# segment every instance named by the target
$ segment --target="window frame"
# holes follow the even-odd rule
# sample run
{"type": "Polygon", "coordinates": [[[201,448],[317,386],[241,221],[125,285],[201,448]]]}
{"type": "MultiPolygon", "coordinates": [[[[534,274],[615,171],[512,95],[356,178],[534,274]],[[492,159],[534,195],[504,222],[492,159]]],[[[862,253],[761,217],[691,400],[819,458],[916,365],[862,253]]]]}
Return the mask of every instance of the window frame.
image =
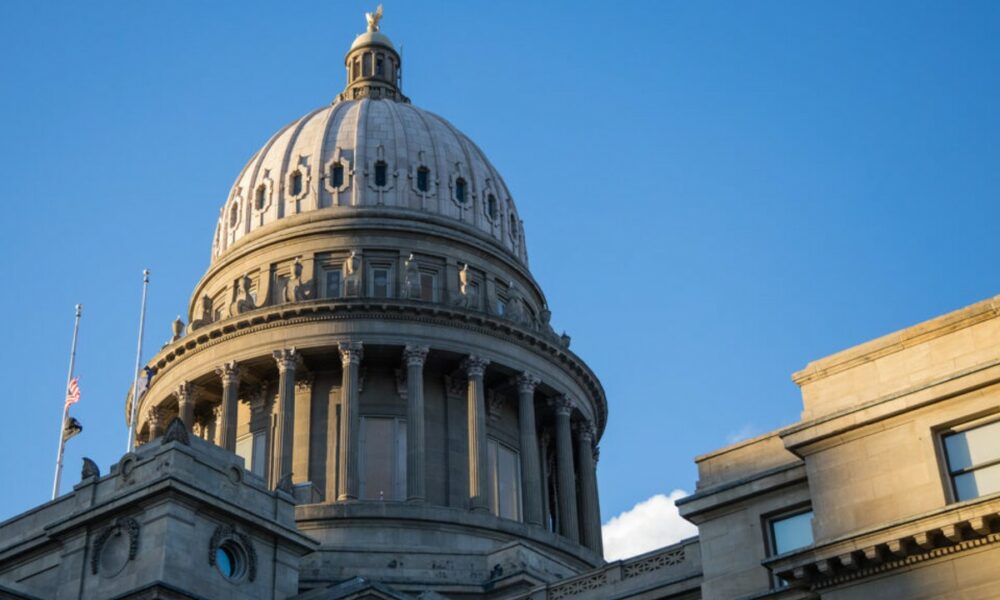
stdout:
{"type": "Polygon", "coordinates": [[[358,465],[359,481],[358,495],[359,499],[367,501],[405,501],[407,497],[407,418],[397,415],[377,414],[361,415],[358,430],[358,444],[359,448],[358,465]],[[392,493],[394,497],[371,498],[367,496],[367,463],[368,429],[365,424],[367,420],[378,419],[392,421],[392,442],[393,446],[391,454],[392,464],[388,466],[392,482],[392,493]]]}
{"type": "Polygon", "coordinates": [[[523,494],[521,465],[519,448],[507,443],[496,437],[487,436],[487,471],[489,496],[486,501],[490,511],[495,517],[522,522],[524,517],[523,506],[523,494]],[[513,456],[514,472],[513,482],[515,503],[512,517],[501,515],[500,493],[501,461],[501,448],[513,456]],[[494,446],[497,451],[492,452],[494,446]]]}
{"type": "Polygon", "coordinates": [[[396,297],[395,272],[395,265],[388,261],[383,261],[376,260],[368,262],[365,270],[366,280],[366,287],[367,297],[379,299],[391,299],[396,297]],[[387,270],[387,279],[386,284],[387,290],[385,296],[375,296],[375,272],[379,270],[387,270]]]}
{"type": "MultiPolygon", "coordinates": [[[[761,517],[763,524],[765,548],[765,557],[770,558],[778,556],[774,527],[774,523],[812,512],[813,516],[810,522],[810,529],[815,516],[814,510],[810,502],[785,508],[779,511],[766,514],[761,517]]],[[[789,583],[772,572],[770,572],[772,584],[772,589],[780,589],[788,587],[789,583]]],[[[788,552],[798,551],[815,543],[815,537],[811,534],[812,539],[811,543],[788,552]]]]}
{"type": "Polygon", "coordinates": [[[948,426],[942,427],[935,432],[935,439],[940,459],[939,464],[949,504],[972,501],[982,497],[997,494],[996,491],[983,494],[970,498],[960,499],[955,480],[956,476],[966,474],[996,466],[1000,463],[1000,456],[972,466],[956,470],[952,469],[946,442],[946,438],[964,433],[1000,422],[1000,414],[992,413],[963,420],[948,426]]]}

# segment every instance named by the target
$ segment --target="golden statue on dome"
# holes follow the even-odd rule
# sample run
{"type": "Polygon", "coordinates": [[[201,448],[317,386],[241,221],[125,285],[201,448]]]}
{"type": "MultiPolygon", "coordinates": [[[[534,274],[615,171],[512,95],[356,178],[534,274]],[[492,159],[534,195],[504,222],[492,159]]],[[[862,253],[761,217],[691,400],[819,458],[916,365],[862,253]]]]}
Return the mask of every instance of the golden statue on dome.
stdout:
{"type": "Polygon", "coordinates": [[[379,22],[383,15],[383,8],[381,4],[379,4],[374,12],[375,13],[365,13],[369,32],[374,32],[379,30],[379,22]]]}

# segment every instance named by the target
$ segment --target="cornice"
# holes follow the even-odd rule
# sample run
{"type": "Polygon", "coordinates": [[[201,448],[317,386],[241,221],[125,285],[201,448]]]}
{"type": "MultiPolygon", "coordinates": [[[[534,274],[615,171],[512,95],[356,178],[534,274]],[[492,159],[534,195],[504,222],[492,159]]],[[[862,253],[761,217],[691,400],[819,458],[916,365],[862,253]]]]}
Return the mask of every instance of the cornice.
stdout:
{"type": "MultiPolygon", "coordinates": [[[[585,362],[574,353],[539,333],[526,329],[507,320],[480,312],[434,304],[392,299],[343,299],[331,300],[323,299],[257,309],[201,328],[166,346],[146,364],[160,376],[185,356],[195,354],[240,337],[280,327],[326,321],[372,320],[391,321],[407,321],[470,331],[520,346],[561,364],[589,390],[597,411],[598,440],[603,433],[607,418],[607,400],[601,383],[585,362]]],[[[157,385],[155,376],[151,389],[157,385]]]]}

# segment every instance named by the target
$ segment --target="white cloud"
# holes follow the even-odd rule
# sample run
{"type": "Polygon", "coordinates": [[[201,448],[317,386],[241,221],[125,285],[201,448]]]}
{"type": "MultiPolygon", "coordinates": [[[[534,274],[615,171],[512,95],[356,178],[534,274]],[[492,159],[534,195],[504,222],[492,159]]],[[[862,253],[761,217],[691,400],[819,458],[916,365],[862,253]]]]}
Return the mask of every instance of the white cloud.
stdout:
{"type": "Polygon", "coordinates": [[[749,439],[758,435],[759,431],[752,423],[745,424],[739,429],[727,435],[726,439],[728,444],[734,444],[749,439]]]}
{"type": "Polygon", "coordinates": [[[659,494],[637,504],[633,508],[610,519],[602,528],[605,559],[611,561],[626,558],[666,546],[697,534],[697,528],[692,524],[681,517],[675,504],[676,500],[689,494],[680,489],[672,491],[669,495],[659,494]]]}

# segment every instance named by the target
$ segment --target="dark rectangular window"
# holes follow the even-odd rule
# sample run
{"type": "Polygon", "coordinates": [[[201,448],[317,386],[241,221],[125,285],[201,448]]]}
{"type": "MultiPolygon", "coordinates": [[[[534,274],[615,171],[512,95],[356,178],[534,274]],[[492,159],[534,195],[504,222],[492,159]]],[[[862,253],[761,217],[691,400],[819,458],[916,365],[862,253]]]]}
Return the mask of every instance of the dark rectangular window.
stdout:
{"type": "Polygon", "coordinates": [[[956,501],[964,501],[1000,491],[1000,420],[943,436],[943,441],[946,453],[949,474],[952,484],[954,494],[956,501]]]}
{"type": "Polygon", "coordinates": [[[331,174],[332,180],[332,187],[338,189],[343,186],[344,182],[344,168],[342,164],[338,162],[333,165],[331,174]]]}
{"type": "Polygon", "coordinates": [[[425,192],[429,191],[429,176],[430,170],[424,167],[420,167],[417,172],[417,187],[420,192],[425,192]]]}
{"type": "Polygon", "coordinates": [[[380,161],[375,164],[375,183],[376,187],[385,187],[387,184],[387,165],[384,161],[380,161]]]}
{"type": "Polygon", "coordinates": [[[325,297],[330,298],[337,298],[341,297],[342,281],[342,274],[340,270],[328,271],[325,278],[325,297]]]}
{"type": "Polygon", "coordinates": [[[420,282],[421,300],[428,301],[435,301],[435,289],[436,277],[431,273],[420,273],[420,282]]]}
{"type": "Polygon", "coordinates": [[[388,268],[375,268],[372,272],[373,277],[372,286],[372,295],[377,298],[388,298],[390,295],[390,289],[389,276],[390,272],[388,268]]]}

